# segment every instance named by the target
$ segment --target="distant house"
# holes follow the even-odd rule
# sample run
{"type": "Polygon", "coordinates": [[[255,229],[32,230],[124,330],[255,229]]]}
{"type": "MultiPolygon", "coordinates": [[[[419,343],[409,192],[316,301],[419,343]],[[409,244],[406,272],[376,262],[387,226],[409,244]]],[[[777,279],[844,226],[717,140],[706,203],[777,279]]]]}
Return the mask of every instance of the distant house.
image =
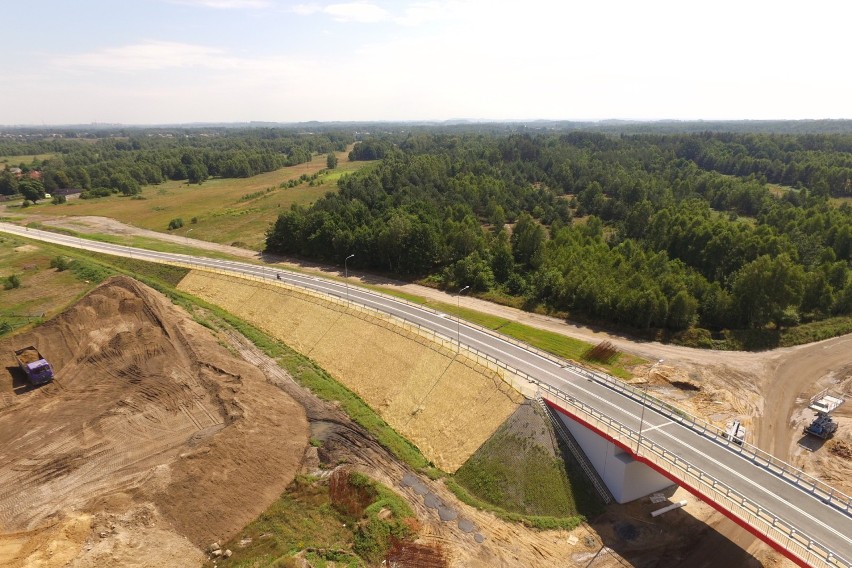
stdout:
{"type": "Polygon", "coordinates": [[[9,168],[10,173],[16,176],[17,179],[21,179],[22,177],[26,176],[30,179],[37,180],[41,180],[42,176],[41,172],[36,170],[32,170],[25,174],[21,168],[17,167],[9,168]]]}

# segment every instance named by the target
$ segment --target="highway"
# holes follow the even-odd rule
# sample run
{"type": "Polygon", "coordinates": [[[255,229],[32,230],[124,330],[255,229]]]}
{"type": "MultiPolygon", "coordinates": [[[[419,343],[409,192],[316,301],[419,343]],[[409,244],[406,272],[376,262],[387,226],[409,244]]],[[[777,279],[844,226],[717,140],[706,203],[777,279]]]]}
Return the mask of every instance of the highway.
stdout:
{"type": "MultiPolygon", "coordinates": [[[[737,446],[721,441],[716,433],[708,433],[678,418],[677,414],[659,411],[657,405],[645,407],[643,419],[642,398],[553,358],[445,315],[366,290],[323,278],[290,272],[271,266],[262,266],[227,260],[152,251],[92,241],[0,222],[0,231],[85,250],[158,262],[186,264],[265,279],[278,280],[356,303],[401,318],[454,340],[458,334],[460,342],[561,393],[562,398],[574,400],[591,407],[634,432],[638,431],[642,422],[641,447],[661,447],[700,470],[701,475],[746,497],[762,514],[776,517],[781,525],[795,527],[795,542],[804,542],[813,554],[799,555],[799,565],[832,566],[852,566],[852,506],[845,495],[826,497],[824,491],[816,491],[790,466],[780,473],[737,446]]],[[[757,535],[782,551],[788,545],[776,537],[768,537],[757,530],[757,535]]]]}

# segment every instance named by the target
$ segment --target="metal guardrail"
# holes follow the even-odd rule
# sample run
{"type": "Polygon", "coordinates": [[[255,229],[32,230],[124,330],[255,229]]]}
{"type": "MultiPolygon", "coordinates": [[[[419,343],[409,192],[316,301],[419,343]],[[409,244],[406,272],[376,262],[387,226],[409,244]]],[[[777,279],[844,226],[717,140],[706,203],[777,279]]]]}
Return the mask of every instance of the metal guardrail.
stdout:
{"type": "MultiPolygon", "coordinates": [[[[776,515],[752,502],[745,496],[648,438],[639,436],[637,432],[563,392],[470,346],[462,345],[456,340],[402,317],[386,313],[335,295],[322,293],[288,282],[287,287],[297,288],[299,292],[329,300],[346,308],[369,312],[384,319],[397,320],[405,327],[431,337],[443,346],[447,344],[472,355],[488,368],[504,372],[526,381],[529,385],[516,384],[511,376],[500,377],[523,393],[531,385],[546,392],[550,401],[566,403],[600,426],[602,432],[628,447],[635,442],[648,452],[641,455],[675,477],[691,483],[696,490],[715,497],[716,503],[727,508],[733,514],[797,557],[813,565],[852,568],[852,562],[839,556],[826,546],[813,541],[776,515]]],[[[593,372],[499,333],[466,322],[466,326],[519,346],[590,380],[595,381],[650,407],[661,414],[714,440],[732,451],[814,495],[825,503],[847,513],[852,509],[852,498],[750,444],[739,445],[724,437],[724,430],[653,397],[646,397],[642,391],[599,372],[593,372]]],[[[282,286],[282,282],[270,279],[276,270],[257,265],[253,266],[270,272],[270,278],[251,275],[194,262],[165,261],[117,244],[131,256],[135,253],[151,261],[179,266],[282,286]]],[[[440,312],[399,298],[371,291],[370,293],[435,314],[440,312]]]]}
{"type": "Polygon", "coordinates": [[[543,397],[560,406],[566,404],[580,413],[586,421],[591,421],[610,438],[628,446],[639,443],[644,451],[641,456],[685,483],[689,483],[691,487],[709,497],[774,542],[813,566],[850,567],[852,563],[843,558],[826,546],[815,542],[776,515],[752,502],[744,495],[704,472],[698,467],[662,446],[644,437],[640,439],[636,431],[607,416],[588,405],[542,382],[541,386],[546,393],[543,397]]]}
{"type": "Polygon", "coordinates": [[[610,491],[574,437],[561,421],[547,405],[541,396],[537,396],[536,400],[541,406],[552,424],[557,435],[561,438],[568,448],[605,504],[609,504],[613,502],[613,497],[610,491]]]}

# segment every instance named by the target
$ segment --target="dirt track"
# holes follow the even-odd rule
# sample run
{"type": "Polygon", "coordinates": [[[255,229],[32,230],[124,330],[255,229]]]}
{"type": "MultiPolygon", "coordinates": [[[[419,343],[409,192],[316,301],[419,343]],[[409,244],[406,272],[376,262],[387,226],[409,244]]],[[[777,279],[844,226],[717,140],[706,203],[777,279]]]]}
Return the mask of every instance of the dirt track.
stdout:
{"type": "MultiPolygon", "coordinates": [[[[0,566],[62,566],[62,554],[45,564],[36,559],[45,552],[39,540],[66,542],[67,553],[77,555],[80,565],[99,565],[98,558],[116,558],[122,555],[124,528],[130,526],[137,542],[144,529],[154,536],[161,550],[170,550],[180,558],[192,547],[185,537],[198,548],[235,532],[265,509],[291,481],[300,465],[308,435],[304,410],[283,392],[269,384],[256,369],[229,354],[208,332],[158,293],[128,278],[119,277],[103,284],[66,312],[29,333],[0,341],[0,356],[9,374],[2,384],[0,415],[0,533],[0,566]],[[53,365],[58,379],[38,389],[30,389],[14,365],[13,346],[34,344],[53,365]],[[108,520],[109,528],[94,546],[91,529],[108,520]],[[71,528],[74,538],[64,538],[71,528]]],[[[121,565],[158,565],[152,564],[125,562],[121,565]]]]}

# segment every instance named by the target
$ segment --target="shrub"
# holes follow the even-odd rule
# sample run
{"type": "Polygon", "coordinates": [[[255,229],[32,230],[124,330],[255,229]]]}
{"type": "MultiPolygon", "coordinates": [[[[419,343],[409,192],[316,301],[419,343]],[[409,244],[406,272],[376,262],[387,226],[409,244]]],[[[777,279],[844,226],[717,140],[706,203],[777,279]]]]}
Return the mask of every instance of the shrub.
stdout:
{"type": "Polygon", "coordinates": [[[603,363],[611,363],[619,354],[618,350],[611,342],[604,340],[596,346],[589,348],[583,355],[583,359],[591,361],[597,361],[603,363]]]}
{"type": "Polygon", "coordinates": [[[70,269],[77,279],[89,283],[93,283],[98,284],[113,274],[111,270],[104,266],[96,263],[83,260],[78,260],[70,264],[70,269]]]}
{"type": "Polygon", "coordinates": [[[175,218],[170,221],[168,227],[169,230],[174,230],[183,227],[184,224],[182,218],[175,218]]]}
{"type": "Polygon", "coordinates": [[[80,196],[81,199],[90,199],[103,197],[107,197],[113,194],[114,190],[110,188],[102,187],[97,187],[81,193],[80,196]]]}
{"type": "Polygon", "coordinates": [[[16,288],[19,288],[21,284],[20,279],[17,275],[13,274],[9,276],[4,280],[4,289],[8,290],[16,288]]]}
{"type": "Polygon", "coordinates": [[[71,263],[69,259],[62,256],[55,256],[50,262],[50,267],[55,269],[59,272],[66,270],[70,267],[71,263]]]}
{"type": "Polygon", "coordinates": [[[56,195],[52,197],[52,204],[57,205],[66,203],[67,199],[65,195],[56,195]]]}

